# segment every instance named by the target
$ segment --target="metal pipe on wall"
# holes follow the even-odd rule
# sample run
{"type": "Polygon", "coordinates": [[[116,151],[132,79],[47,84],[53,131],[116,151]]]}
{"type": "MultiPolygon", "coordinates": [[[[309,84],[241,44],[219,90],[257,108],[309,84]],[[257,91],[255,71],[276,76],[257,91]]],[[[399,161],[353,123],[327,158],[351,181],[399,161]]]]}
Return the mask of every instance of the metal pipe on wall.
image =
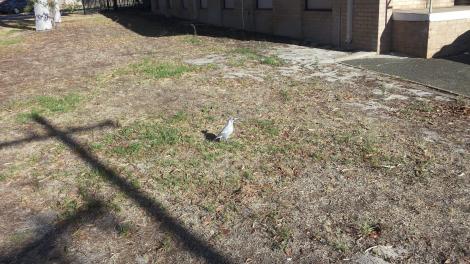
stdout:
{"type": "Polygon", "coordinates": [[[346,42],[347,44],[351,44],[353,39],[353,14],[354,4],[354,0],[347,0],[347,16],[346,20],[347,25],[346,30],[346,42]]]}

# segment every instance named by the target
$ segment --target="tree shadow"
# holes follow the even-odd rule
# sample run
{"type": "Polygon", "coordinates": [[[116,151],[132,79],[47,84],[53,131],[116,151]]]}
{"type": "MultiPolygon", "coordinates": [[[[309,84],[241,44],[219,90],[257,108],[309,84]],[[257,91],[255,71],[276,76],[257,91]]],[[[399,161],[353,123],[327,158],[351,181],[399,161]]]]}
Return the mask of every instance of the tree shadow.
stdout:
{"type": "MultiPolygon", "coordinates": [[[[182,225],[178,220],[171,216],[165,208],[157,201],[150,197],[111,168],[107,166],[95,155],[89,152],[87,148],[71,137],[68,131],[63,131],[56,127],[45,118],[39,115],[36,115],[32,117],[34,121],[44,127],[49,137],[54,138],[60,141],[72,151],[81,159],[91,167],[96,170],[103,179],[111,183],[128,198],[134,201],[137,205],[148,213],[156,221],[160,222],[160,227],[169,233],[182,244],[185,249],[189,251],[194,255],[198,257],[204,258],[207,263],[231,263],[232,261],[227,257],[218,252],[207,243],[182,225]]],[[[33,247],[26,247],[23,251],[28,252],[33,247]]],[[[4,145],[12,145],[8,143],[1,143],[4,145]]]]}

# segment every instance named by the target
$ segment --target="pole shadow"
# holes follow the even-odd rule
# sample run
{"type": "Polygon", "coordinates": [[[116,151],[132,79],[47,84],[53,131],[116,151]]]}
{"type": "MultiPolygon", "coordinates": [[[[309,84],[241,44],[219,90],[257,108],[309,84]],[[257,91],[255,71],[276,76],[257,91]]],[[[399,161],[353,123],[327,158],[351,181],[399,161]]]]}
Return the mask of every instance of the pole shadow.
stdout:
{"type": "MultiPolygon", "coordinates": [[[[161,204],[134,186],[124,178],[103,163],[83,146],[69,135],[70,130],[66,131],[60,130],[45,118],[39,115],[35,115],[32,119],[45,128],[48,136],[56,138],[64,144],[91,167],[97,170],[102,178],[116,186],[119,190],[160,223],[163,230],[169,232],[175,238],[180,241],[184,248],[197,256],[205,259],[207,263],[231,263],[231,260],[214,249],[206,242],[198,237],[180,223],[177,219],[173,218],[161,204]]],[[[33,244],[24,248],[22,251],[15,255],[23,255],[35,248],[37,244],[34,241],[33,244]]],[[[20,143],[2,143],[3,146],[9,146],[20,143]]],[[[31,139],[23,139],[24,143],[31,139]]],[[[0,259],[6,259],[12,256],[8,256],[0,259]]],[[[47,238],[48,241],[52,238],[47,238]]]]}

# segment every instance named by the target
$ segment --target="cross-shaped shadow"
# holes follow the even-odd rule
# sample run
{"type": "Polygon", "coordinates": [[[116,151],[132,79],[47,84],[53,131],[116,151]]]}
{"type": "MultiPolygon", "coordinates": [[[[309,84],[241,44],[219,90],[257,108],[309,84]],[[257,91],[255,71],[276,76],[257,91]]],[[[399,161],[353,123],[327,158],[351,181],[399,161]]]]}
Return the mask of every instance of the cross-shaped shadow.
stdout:
{"type": "MultiPolygon", "coordinates": [[[[100,161],[97,156],[87,150],[88,149],[74,139],[70,134],[74,132],[89,130],[95,128],[113,125],[110,121],[87,127],[79,128],[74,128],[64,131],[56,127],[45,118],[39,115],[34,115],[33,120],[44,127],[48,135],[25,138],[9,142],[0,143],[0,149],[2,148],[36,140],[44,140],[50,138],[55,138],[64,144],[81,159],[98,171],[101,177],[114,185],[120,191],[150,215],[157,221],[161,223],[160,227],[169,233],[182,244],[185,249],[190,251],[196,256],[204,258],[207,263],[231,263],[232,261],[227,257],[218,252],[205,241],[200,238],[182,225],[177,219],[173,218],[161,204],[130,183],[123,177],[100,161]]],[[[24,248],[27,252],[28,247],[24,248]]]]}

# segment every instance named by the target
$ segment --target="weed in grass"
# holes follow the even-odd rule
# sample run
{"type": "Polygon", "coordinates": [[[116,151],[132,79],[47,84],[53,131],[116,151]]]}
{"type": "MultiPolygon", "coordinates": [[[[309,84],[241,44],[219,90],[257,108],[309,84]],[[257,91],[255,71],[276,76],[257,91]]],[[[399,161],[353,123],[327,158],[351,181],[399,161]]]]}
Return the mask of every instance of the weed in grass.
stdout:
{"type": "Polygon", "coordinates": [[[6,174],[2,173],[0,173],[0,182],[6,180],[7,176],[6,174]]]}
{"type": "Polygon", "coordinates": [[[15,233],[10,236],[10,241],[14,244],[20,244],[24,242],[30,238],[33,234],[33,231],[31,230],[27,230],[23,231],[20,231],[15,233]]]}
{"type": "Polygon", "coordinates": [[[368,222],[365,222],[361,224],[360,229],[361,234],[363,237],[367,237],[373,233],[374,231],[375,230],[373,225],[368,222]]]}
{"type": "Polygon", "coordinates": [[[119,236],[123,236],[125,237],[129,235],[132,231],[134,228],[133,224],[129,222],[124,222],[119,224],[115,226],[115,228],[119,236]]]}
{"type": "Polygon", "coordinates": [[[271,120],[255,120],[255,124],[263,133],[268,135],[274,137],[279,135],[279,130],[275,124],[275,122],[271,120]]]}
{"type": "Polygon", "coordinates": [[[187,120],[187,113],[183,111],[178,111],[177,113],[173,115],[170,119],[170,122],[175,123],[177,123],[182,122],[187,120]]]}
{"type": "Polygon", "coordinates": [[[243,47],[241,48],[237,48],[233,50],[233,52],[244,56],[245,57],[249,59],[256,60],[260,60],[261,58],[261,57],[255,50],[248,48],[243,47]]]}
{"type": "Polygon", "coordinates": [[[280,96],[282,101],[285,103],[291,100],[291,98],[289,94],[289,91],[284,89],[282,90],[280,90],[279,93],[280,96]]]}
{"type": "Polygon", "coordinates": [[[196,36],[192,35],[193,36],[188,36],[184,38],[184,42],[189,44],[196,45],[202,45],[203,43],[202,39],[196,36]]]}
{"type": "Polygon", "coordinates": [[[244,180],[253,180],[254,178],[253,172],[248,170],[244,170],[246,171],[243,171],[242,176],[244,180]]]}
{"type": "Polygon", "coordinates": [[[362,237],[366,237],[377,238],[380,236],[381,232],[381,228],[380,224],[376,223],[375,224],[370,222],[371,221],[364,221],[360,226],[360,230],[362,237]]]}
{"type": "Polygon", "coordinates": [[[335,242],[334,240],[333,247],[338,251],[339,251],[343,253],[347,252],[349,249],[349,244],[342,240],[336,240],[335,242]]]}
{"type": "Polygon", "coordinates": [[[260,60],[261,63],[264,64],[274,66],[280,66],[284,64],[284,63],[281,59],[276,56],[262,56],[262,58],[260,60]]]}
{"type": "Polygon", "coordinates": [[[264,64],[274,66],[279,66],[283,64],[284,63],[281,59],[276,56],[265,56],[258,53],[257,51],[250,48],[237,48],[233,50],[233,52],[242,56],[242,58],[239,58],[228,63],[230,63],[235,64],[232,66],[241,66],[248,60],[256,61],[262,64],[264,64]]]}
{"type": "Polygon", "coordinates": [[[207,203],[203,205],[202,208],[208,212],[210,213],[214,213],[216,212],[216,208],[217,206],[215,204],[211,203],[207,203]]]}
{"type": "Polygon", "coordinates": [[[2,39],[0,39],[0,46],[7,46],[16,44],[21,43],[22,39],[18,37],[14,37],[16,38],[2,39]]]}
{"type": "Polygon", "coordinates": [[[135,142],[125,146],[117,146],[112,149],[112,150],[115,154],[122,155],[131,155],[135,154],[141,150],[142,149],[142,145],[140,143],[136,142],[135,142]]]}
{"type": "Polygon", "coordinates": [[[131,65],[131,69],[138,73],[141,73],[151,78],[156,79],[175,77],[178,77],[182,75],[186,72],[192,71],[192,67],[186,65],[182,65],[174,63],[164,62],[156,62],[146,59],[141,62],[131,65]]]}
{"type": "Polygon", "coordinates": [[[165,250],[163,251],[167,251],[171,248],[172,244],[172,240],[170,236],[165,236],[165,237],[162,241],[160,249],[165,250]]]}
{"type": "Polygon", "coordinates": [[[16,121],[23,124],[27,123],[33,120],[34,117],[38,116],[41,112],[41,111],[36,110],[32,110],[29,112],[21,113],[16,116],[16,121]]]}
{"type": "Polygon", "coordinates": [[[62,212],[61,213],[59,217],[62,219],[68,218],[69,217],[73,215],[76,211],[78,207],[78,203],[77,201],[73,199],[65,198],[62,202],[58,202],[58,206],[62,212]]]}
{"type": "Polygon", "coordinates": [[[68,112],[72,110],[77,106],[81,99],[77,94],[68,94],[62,98],[58,97],[48,96],[40,96],[36,99],[40,107],[48,111],[53,112],[68,112]]]}
{"type": "Polygon", "coordinates": [[[99,150],[103,149],[104,145],[101,143],[93,142],[95,143],[91,143],[90,146],[91,149],[97,151],[95,150],[99,150]]]}

